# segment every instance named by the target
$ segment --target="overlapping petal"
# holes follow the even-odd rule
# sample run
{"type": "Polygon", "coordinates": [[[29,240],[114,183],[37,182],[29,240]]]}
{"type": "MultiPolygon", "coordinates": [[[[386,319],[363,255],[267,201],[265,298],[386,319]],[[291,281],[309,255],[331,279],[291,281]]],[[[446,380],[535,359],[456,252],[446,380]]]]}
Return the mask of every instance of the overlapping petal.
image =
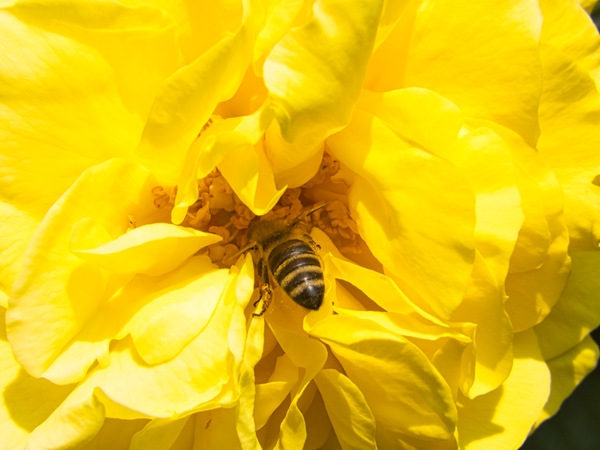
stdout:
{"type": "Polygon", "coordinates": [[[600,161],[598,157],[598,32],[585,12],[595,1],[441,1],[237,0],[210,4],[157,0],[20,0],[2,5],[0,137],[5,144],[0,152],[0,305],[6,305],[6,335],[1,338],[3,395],[0,432],[16,448],[95,448],[108,446],[137,449],[227,446],[231,448],[511,448],[519,446],[534,427],[552,414],[597,361],[599,351],[588,335],[600,322],[597,309],[600,161]],[[261,315],[253,315],[252,301],[270,299],[247,254],[227,270],[235,252],[261,254],[244,236],[255,214],[291,220],[306,209],[312,212],[296,224],[312,223],[311,235],[324,270],[325,297],[319,311],[306,311],[275,286],[270,307],[261,315]]]}
{"type": "Polygon", "coordinates": [[[587,336],[577,345],[573,347],[566,352],[549,360],[548,365],[551,374],[552,386],[551,394],[545,407],[542,415],[539,420],[539,423],[556,413],[562,403],[572,392],[575,388],[597,365],[599,354],[598,346],[590,336],[587,336]]]}
{"type": "Polygon", "coordinates": [[[369,406],[381,427],[399,433],[406,433],[438,439],[447,439],[452,435],[456,422],[456,411],[452,396],[445,382],[421,352],[415,346],[399,336],[395,336],[373,322],[349,316],[332,316],[321,321],[311,329],[311,334],[327,343],[352,381],[361,390],[369,406]]]}
{"type": "MultiPolygon", "coordinates": [[[[397,47],[409,46],[405,73],[403,78],[405,85],[424,87],[439,93],[459,106],[466,116],[495,122],[518,133],[530,144],[535,144],[539,133],[537,118],[538,101],[541,90],[541,69],[538,46],[542,24],[542,17],[537,2],[528,0],[510,4],[502,1],[472,2],[466,1],[425,1],[421,6],[415,19],[413,32],[410,36],[410,43],[398,42],[397,47]]],[[[401,86],[392,85],[385,90],[390,90],[401,86]]]]}
{"type": "Polygon", "coordinates": [[[514,345],[515,355],[513,369],[504,384],[496,390],[471,400],[462,397],[458,402],[458,434],[460,447],[472,449],[496,447],[505,448],[524,441],[542,411],[550,393],[550,372],[540,353],[535,334],[530,330],[515,336],[514,345]]]}
{"type": "MultiPolygon", "coordinates": [[[[412,136],[403,137],[383,119],[357,109],[348,127],[328,139],[327,143],[337,158],[358,175],[349,194],[350,205],[362,235],[373,253],[386,268],[399,278],[401,285],[423,299],[419,306],[424,309],[431,309],[443,317],[449,317],[461,301],[472,266],[474,255],[475,200],[467,181],[459,171],[443,159],[436,157],[412,141],[412,136]]],[[[448,134],[447,145],[452,146],[457,136],[448,134]]],[[[407,116],[409,124],[417,115],[407,116]]]]}
{"type": "Polygon", "coordinates": [[[106,272],[85,262],[69,252],[68,244],[73,225],[86,216],[93,218],[105,228],[110,235],[118,236],[126,230],[128,214],[143,218],[153,213],[150,190],[153,183],[149,173],[138,165],[120,160],[111,160],[85,172],[80,178],[49,211],[29,244],[23,269],[14,287],[9,303],[6,328],[16,360],[32,374],[38,376],[49,367],[65,346],[94,314],[103,298],[107,287],[108,276],[106,272]],[[146,195],[147,202],[140,201],[146,195]]]}
{"type": "MultiPolygon", "coordinates": [[[[264,63],[264,79],[269,92],[269,103],[273,109],[284,140],[290,142],[301,141],[304,146],[304,151],[278,153],[276,148],[269,152],[269,158],[273,161],[275,174],[286,173],[308,160],[320,149],[314,145],[321,143],[323,139],[349,122],[353,106],[360,92],[368,61],[374,42],[383,2],[370,0],[356,1],[350,9],[345,2],[337,0],[319,0],[314,3],[311,18],[301,25],[290,30],[274,47],[264,63]]],[[[278,183],[297,185],[297,180],[290,182],[285,178],[278,177],[278,183]]],[[[305,182],[315,173],[308,173],[305,182]]]]}
{"type": "Polygon", "coordinates": [[[247,258],[244,264],[232,267],[226,287],[208,324],[176,357],[156,365],[144,365],[131,340],[127,339],[118,342],[109,354],[107,364],[96,368],[86,378],[30,437],[32,444],[54,436],[62,446],[81,442],[97,433],[106,417],[127,419],[153,417],[168,417],[233,405],[239,396],[238,382],[243,354],[238,355],[239,350],[243,350],[246,336],[244,310],[252,292],[251,263],[247,258]]]}
{"type": "Polygon", "coordinates": [[[162,84],[153,104],[136,154],[139,159],[157,175],[161,182],[173,184],[177,182],[178,174],[182,171],[188,149],[207,122],[218,103],[232,97],[237,89],[252,58],[252,44],[262,22],[257,2],[251,0],[245,3],[244,19],[236,33],[213,46],[195,60],[172,75],[162,84]]]}
{"type": "Polygon", "coordinates": [[[172,65],[173,39],[170,20],[158,10],[147,5],[129,9],[115,2],[23,1],[4,5],[0,19],[3,35],[0,47],[2,72],[0,118],[3,124],[0,134],[3,145],[0,168],[3,229],[0,245],[3,278],[0,284],[4,292],[9,293],[18,272],[26,245],[43,216],[51,206],[85,169],[112,157],[131,154],[137,143],[148,107],[148,95],[172,65]],[[131,51],[142,42],[154,51],[150,52],[131,51]],[[139,81],[138,70],[146,72],[143,80],[139,81]]]}
{"type": "Polygon", "coordinates": [[[2,408],[0,408],[0,432],[2,436],[2,441],[6,448],[22,448],[27,440],[27,436],[51,414],[69,394],[73,390],[73,386],[57,386],[47,380],[33,378],[22,369],[13,358],[4,330],[4,319],[5,311],[1,308],[0,313],[2,324],[0,335],[0,382],[2,386],[2,408]]]}
{"type": "MultiPolygon", "coordinates": [[[[84,219],[75,224],[72,231],[70,248],[73,253],[88,263],[99,266],[114,273],[136,273],[154,276],[166,273],[174,269],[201,248],[222,240],[220,236],[184,227],[176,227],[170,224],[158,223],[145,225],[131,230],[115,239],[92,248],[86,248],[89,243],[89,236],[94,233],[96,226],[92,221],[84,219]]],[[[107,238],[109,234],[103,230],[107,238]]]]}

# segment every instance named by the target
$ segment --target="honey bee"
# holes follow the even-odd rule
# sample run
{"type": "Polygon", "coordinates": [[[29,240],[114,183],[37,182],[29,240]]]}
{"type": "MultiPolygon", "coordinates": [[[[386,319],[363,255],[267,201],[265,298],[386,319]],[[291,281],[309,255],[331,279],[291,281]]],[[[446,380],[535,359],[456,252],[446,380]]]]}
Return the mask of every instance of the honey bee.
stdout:
{"type": "Polygon", "coordinates": [[[320,259],[316,252],[320,248],[308,233],[306,227],[306,217],[326,205],[322,205],[299,214],[289,225],[280,219],[259,221],[251,224],[247,235],[249,244],[241,252],[251,251],[260,281],[260,294],[255,306],[262,301],[261,311],[254,316],[261,316],[269,306],[273,292],[271,282],[271,277],[293,301],[307,309],[318,310],[323,302],[325,288],[322,264],[320,259]]]}

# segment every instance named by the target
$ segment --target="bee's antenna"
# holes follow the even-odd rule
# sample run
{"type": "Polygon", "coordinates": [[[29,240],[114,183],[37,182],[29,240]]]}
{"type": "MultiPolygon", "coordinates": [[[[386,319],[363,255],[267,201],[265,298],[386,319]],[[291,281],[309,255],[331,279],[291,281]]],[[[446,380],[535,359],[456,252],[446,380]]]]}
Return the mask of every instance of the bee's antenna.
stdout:
{"type": "Polygon", "coordinates": [[[228,257],[223,259],[223,263],[225,264],[229,261],[234,259],[247,252],[252,250],[256,250],[258,248],[258,244],[256,243],[251,243],[253,244],[249,244],[236,253],[228,257]]]}
{"type": "Polygon", "coordinates": [[[329,204],[329,201],[318,206],[314,207],[313,208],[303,212],[300,214],[290,223],[289,228],[290,229],[294,228],[298,223],[302,221],[308,216],[321,209],[325,207],[329,204]]]}

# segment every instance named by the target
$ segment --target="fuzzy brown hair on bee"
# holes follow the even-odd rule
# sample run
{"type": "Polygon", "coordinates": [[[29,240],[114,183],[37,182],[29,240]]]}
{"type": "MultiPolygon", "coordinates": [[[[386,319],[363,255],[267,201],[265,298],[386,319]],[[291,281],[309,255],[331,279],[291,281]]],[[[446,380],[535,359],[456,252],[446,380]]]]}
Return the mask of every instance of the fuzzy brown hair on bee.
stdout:
{"type": "Polygon", "coordinates": [[[316,252],[319,248],[307,231],[306,226],[306,217],[326,205],[322,205],[304,212],[294,219],[289,225],[282,220],[263,220],[252,223],[247,233],[248,244],[242,252],[251,251],[260,281],[260,294],[255,306],[262,301],[261,311],[253,315],[258,316],[262,315],[269,306],[272,296],[271,278],[294,301],[305,308],[318,311],[323,301],[325,289],[322,263],[316,252]]]}

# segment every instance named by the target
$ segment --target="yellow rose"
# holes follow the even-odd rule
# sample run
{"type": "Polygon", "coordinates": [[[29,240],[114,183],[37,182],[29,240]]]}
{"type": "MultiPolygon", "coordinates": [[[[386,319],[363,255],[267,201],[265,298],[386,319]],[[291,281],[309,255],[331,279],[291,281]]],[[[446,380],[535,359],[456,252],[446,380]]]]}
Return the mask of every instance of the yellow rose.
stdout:
{"type": "Polygon", "coordinates": [[[100,448],[164,449],[211,448],[518,448],[537,425],[553,413],[596,363],[599,350],[588,334],[600,324],[598,267],[600,162],[598,33],[587,13],[596,2],[517,2],[318,0],[313,2],[250,0],[206,3],[161,1],[24,0],[2,2],[0,56],[0,215],[0,297],[2,314],[0,435],[6,448],[100,448]],[[326,291],[322,307],[309,313],[274,285],[272,303],[262,316],[253,306],[260,296],[252,258],[245,251],[247,228],[262,216],[288,221],[322,203],[309,220],[324,270],[326,291]]]}

